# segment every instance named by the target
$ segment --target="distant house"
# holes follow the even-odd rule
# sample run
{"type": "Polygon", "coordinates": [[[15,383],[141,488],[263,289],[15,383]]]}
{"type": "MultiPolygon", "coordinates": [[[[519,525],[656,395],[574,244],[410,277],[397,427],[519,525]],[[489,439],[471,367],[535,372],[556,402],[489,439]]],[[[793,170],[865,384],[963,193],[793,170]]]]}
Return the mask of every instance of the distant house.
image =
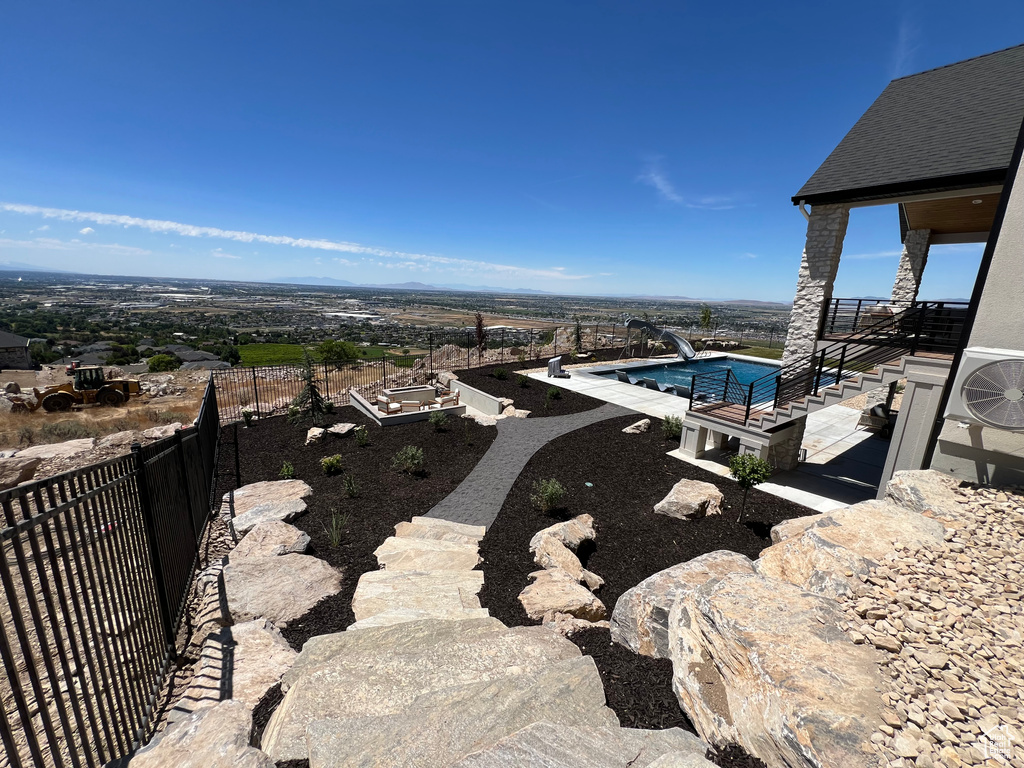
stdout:
{"type": "Polygon", "coordinates": [[[31,370],[34,366],[29,350],[30,339],[8,332],[0,331],[0,368],[6,369],[31,370]]]}
{"type": "Polygon", "coordinates": [[[179,369],[184,370],[209,370],[231,368],[231,364],[225,361],[217,360],[201,360],[203,361],[184,362],[179,369]]]}

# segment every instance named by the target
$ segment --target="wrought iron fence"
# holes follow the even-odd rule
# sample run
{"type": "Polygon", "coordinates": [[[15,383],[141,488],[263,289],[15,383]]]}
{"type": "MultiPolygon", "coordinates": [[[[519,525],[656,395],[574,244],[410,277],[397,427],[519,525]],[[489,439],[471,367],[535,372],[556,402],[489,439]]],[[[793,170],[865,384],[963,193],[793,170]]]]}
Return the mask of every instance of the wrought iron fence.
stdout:
{"type": "Polygon", "coordinates": [[[211,512],[219,432],[217,393],[208,384],[196,424],[145,447],[133,446],[133,453],[1,492],[0,565],[0,656],[5,674],[0,680],[0,737],[4,750],[0,763],[14,767],[99,766],[130,753],[151,736],[157,697],[166,680],[179,624],[197,561],[198,546],[211,512]]]}

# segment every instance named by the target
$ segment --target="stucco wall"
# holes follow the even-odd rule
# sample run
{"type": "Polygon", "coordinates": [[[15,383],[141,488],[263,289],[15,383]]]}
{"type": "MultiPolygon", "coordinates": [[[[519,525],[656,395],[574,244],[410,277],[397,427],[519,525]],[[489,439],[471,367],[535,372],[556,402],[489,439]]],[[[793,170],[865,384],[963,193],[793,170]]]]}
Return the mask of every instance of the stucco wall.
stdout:
{"type": "Polygon", "coordinates": [[[34,368],[27,347],[16,347],[14,348],[0,348],[0,369],[17,369],[22,370],[34,368]]]}

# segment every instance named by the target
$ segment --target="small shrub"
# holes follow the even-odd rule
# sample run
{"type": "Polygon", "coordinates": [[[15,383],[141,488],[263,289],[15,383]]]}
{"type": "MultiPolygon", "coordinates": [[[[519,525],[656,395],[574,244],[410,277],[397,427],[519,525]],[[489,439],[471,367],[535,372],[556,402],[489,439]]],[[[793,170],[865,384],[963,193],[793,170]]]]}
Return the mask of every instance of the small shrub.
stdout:
{"type": "Polygon", "coordinates": [[[19,445],[32,445],[35,439],[36,434],[34,429],[31,427],[25,426],[19,428],[17,433],[19,445]]]}
{"type": "Polygon", "coordinates": [[[752,454],[732,456],[729,461],[730,472],[743,490],[743,497],[737,522],[742,520],[748,493],[751,488],[768,480],[772,474],[772,467],[769,462],[752,454]]]}
{"type": "Polygon", "coordinates": [[[560,482],[553,478],[538,481],[534,484],[532,493],[530,497],[531,503],[541,511],[547,513],[560,507],[566,495],[565,489],[560,482]]]}
{"type": "Polygon", "coordinates": [[[98,436],[99,431],[96,427],[82,422],[75,421],[46,422],[40,426],[39,433],[43,440],[49,442],[61,442],[67,440],[79,439],[98,436]]]}
{"type": "Polygon", "coordinates": [[[352,475],[346,475],[344,479],[344,491],[346,496],[350,498],[355,498],[359,496],[360,490],[359,486],[355,479],[352,475]]]}
{"type": "Polygon", "coordinates": [[[293,464],[288,461],[284,461],[279,472],[279,477],[283,479],[293,479],[295,476],[295,470],[293,464]]]}
{"type": "Polygon", "coordinates": [[[448,414],[442,411],[438,411],[430,414],[428,421],[434,428],[438,432],[444,431],[448,423],[448,414]]]}
{"type": "Polygon", "coordinates": [[[241,411],[241,415],[243,419],[244,423],[246,427],[250,426],[253,420],[255,413],[251,410],[246,408],[241,411]]]}
{"type": "Polygon", "coordinates": [[[368,430],[365,425],[361,425],[354,428],[353,432],[357,445],[361,447],[368,445],[370,441],[368,430]]]}
{"type": "Polygon", "coordinates": [[[423,450],[418,447],[409,445],[403,448],[397,452],[393,459],[393,466],[396,470],[412,474],[422,470],[423,462],[423,450]]]}
{"type": "Polygon", "coordinates": [[[342,457],[339,453],[335,455],[325,457],[320,460],[320,464],[324,474],[333,475],[340,473],[342,469],[342,457]]]}
{"type": "Polygon", "coordinates": [[[344,532],[348,525],[350,516],[333,511],[332,514],[330,527],[324,526],[325,533],[327,534],[331,548],[338,548],[343,538],[344,532]]]}
{"type": "Polygon", "coordinates": [[[517,374],[516,381],[517,385],[521,388],[530,388],[530,381],[529,377],[521,374],[517,374]]]}
{"type": "Polygon", "coordinates": [[[560,388],[552,386],[547,391],[546,395],[547,399],[552,400],[557,400],[561,399],[562,393],[560,388]]]}
{"type": "Polygon", "coordinates": [[[665,439],[677,439],[681,437],[682,431],[682,417],[670,414],[666,416],[662,423],[662,429],[665,439]]]}
{"type": "Polygon", "coordinates": [[[527,355],[525,351],[520,350],[516,357],[518,363],[521,368],[525,368],[527,360],[527,355]]]}
{"type": "Polygon", "coordinates": [[[506,380],[508,377],[508,371],[504,368],[495,368],[492,374],[495,379],[502,380],[506,380]]]}

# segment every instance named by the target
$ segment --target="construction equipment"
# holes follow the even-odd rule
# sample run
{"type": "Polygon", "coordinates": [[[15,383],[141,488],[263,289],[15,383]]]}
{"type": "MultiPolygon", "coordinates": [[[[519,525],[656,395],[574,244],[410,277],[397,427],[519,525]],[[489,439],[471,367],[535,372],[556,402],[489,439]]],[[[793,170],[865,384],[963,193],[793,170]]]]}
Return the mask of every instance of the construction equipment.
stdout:
{"type": "Polygon", "coordinates": [[[47,412],[56,412],[67,411],[76,405],[94,404],[112,406],[118,406],[127,401],[130,396],[140,394],[141,390],[139,381],[130,379],[106,379],[101,366],[78,366],[73,371],[74,381],[48,387],[41,391],[37,388],[33,389],[35,403],[26,405],[29,411],[36,411],[41,405],[47,412]]]}

